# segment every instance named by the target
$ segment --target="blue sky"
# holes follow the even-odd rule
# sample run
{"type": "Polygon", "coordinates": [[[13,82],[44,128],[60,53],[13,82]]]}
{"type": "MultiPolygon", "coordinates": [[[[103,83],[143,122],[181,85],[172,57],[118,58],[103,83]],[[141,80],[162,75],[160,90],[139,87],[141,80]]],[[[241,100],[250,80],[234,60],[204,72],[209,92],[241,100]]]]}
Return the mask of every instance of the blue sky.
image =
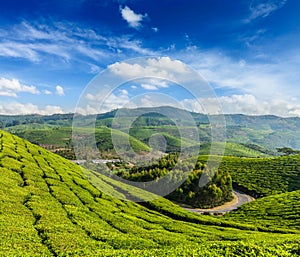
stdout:
{"type": "MultiPolygon", "coordinates": [[[[36,0],[20,1],[2,1],[0,13],[0,114],[16,114],[35,113],[48,114],[64,112],[74,112],[76,104],[86,85],[101,71],[116,62],[121,62],[129,58],[151,56],[166,57],[172,60],[179,60],[196,70],[208,81],[215,91],[225,113],[265,114],[274,114],[282,116],[300,116],[300,92],[299,88],[300,74],[299,70],[300,60],[300,0],[244,0],[240,1],[232,0],[183,1],[175,0],[145,1],[140,0],[124,1],[110,0],[106,1],[86,0],[48,1],[36,0]]],[[[109,106],[101,112],[120,107],[136,93],[159,92],[167,94],[167,87],[159,84],[141,87],[134,93],[130,91],[134,85],[116,90],[109,106]]],[[[199,111],[191,98],[170,90],[171,94],[186,107],[195,111],[199,111]]],[[[208,104],[215,99],[206,98],[208,104]]]]}

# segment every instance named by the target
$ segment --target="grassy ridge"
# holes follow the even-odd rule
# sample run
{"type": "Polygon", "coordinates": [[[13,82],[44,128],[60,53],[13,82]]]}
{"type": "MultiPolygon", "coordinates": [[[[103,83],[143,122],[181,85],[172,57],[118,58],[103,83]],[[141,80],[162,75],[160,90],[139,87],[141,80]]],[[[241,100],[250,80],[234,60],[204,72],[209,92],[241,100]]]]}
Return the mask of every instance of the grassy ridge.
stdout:
{"type": "MultiPolygon", "coordinates": [[[[0,238],[0,256],[176,256],[297,256],[300,250],[298,243],[300,239],[300,235],[262,233],[257,231],[255,226],[240,225],[234,222],[223,221],[217,218],[201,216],[187,212],[166,200],[162,199],[146,204],[148,208],[135,203],[119,200],[108,196],[103,193],[89,182],[80,167],[62,158],[28,142],[4,132],[0,132],[0,238]]],[[[97,182],[112,190],[121,184],[115,185],[106,177],[102,179],[99,176],[97,182]]]]}

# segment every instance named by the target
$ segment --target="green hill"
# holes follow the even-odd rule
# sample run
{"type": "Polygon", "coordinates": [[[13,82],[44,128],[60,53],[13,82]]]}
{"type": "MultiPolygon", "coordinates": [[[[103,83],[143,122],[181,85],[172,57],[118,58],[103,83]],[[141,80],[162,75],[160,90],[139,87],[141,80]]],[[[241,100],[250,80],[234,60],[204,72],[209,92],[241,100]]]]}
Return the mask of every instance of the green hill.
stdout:
{"type": "MultiPolygon", "coordinates": [[[[44,147],[51,150],[62,148],[71,149],[72,131],[72,127],[56,127],[54,128],[39,129],[21,130],[17,130],[13,133],[31,142],[44,147]]],[[[95,130],[95,136],[97,145],[100,151],[113,151],[114,148],[111,140],[112,136],[117,137],[119,142],[123,142],[124,146],[128,139],[128,135],[120,131],[111,129],[106,127],[100,127],[95,130]]],[[[151,149],[147,145],[137,139],[133,137],[129,136],[129,140],[133,149],[138,152],[147,152],[151,149]]],[[[91,134],[86,129],[83,134],[91,134]]],[[[122,145],[119,146],[122,147],[122,145]]]]}
{"type": "MultiPolygon", "coordinates": [[[[237,114],[225,115],[227,136],[227,141],[238,143],[260,145],[268,149],[275,150],[279,147],[289,147],[295,149],[300,149],[300,118],[296,117],[284,118],[270,115],[254,116],[250,116],[237,114]]],[[[131,124],[128,124],[128,117],[138,117],[134,122],[133,127],[141,128],[142,127],[154,127],[164,126],[169,127],[174,126],[174,122],[170,121],[167,117],[172,117],[176,116],[177,120],[186,126],[191,125],[187,118],[192,116],[199,128],[199,133],[201,142],[209,142],[211,139],[211,129],[209,125],[209,116],[202,114],[186,111],[171,107],[162,107],[129,109],[114,110],[106,113],[86,116],[82,118],[83,121],[96,120],[96,127],[102,126],[111,127],[116,113],[121,113],[119,120],[121,125],[118,129],[131,127],[131,124]]],[[[30,129],[31,124],[40,124],[46,127],[50,126],[69,127],[72,125],[73,114],[56,114],[51,116],[33,115],[24,115],[10,116],[0,115],[0,128],[6,129],[12,132],[20,130],[20,124],[27,130],[30,129]],[[29,125],[29,128],[25,126],[23,125],[29,125]]]]}
{"type": "MultiPolygon", "coordinates": [[[[300,155],[292,155],[290,156],[286,156],[262,158],[250,158],[228,157],[223,157],[219,169],[224,172],[228,172],[231,174],[234,185],[237,189],[240,186],[245,189],[261,196],[273,195],[291,191],[300,190],[300,155]]],[[[200,161],[205,162],[208,156],[199,156],[200,161]]]]}
{"type": "MultiPolygon", "coordinates": [[[[71,143],[72,131],[71,127],[55,127],[45,124],[34,124],[30,125],[19,125],[7,128],[7,130],[31,142],[50,150],[59,149],[58,153],[69,158],[74,159],[74,153],[69,153],[71,149],[71,143]]],[[[131,147],[137,152],[147,152],[150,150],[149,145],[149,139],[154,135],[159,134],[165,138],[166,144],[166,152],[173,152],[180,151],[182,147],[190,147],[195,145],[195,142],[188,138],[183,138],[181,139],[177,128],[173,126],[159,126],[155,127],[134,127],[129,130],[131,147]]],[[[102,152],[113,152],[113,145],[111,139],[112,135],[119,138],[119,142],[123,142],[125,148],[127,136],[124,132],[106,127],[98,127],[95,132],[98,149],[102,152]]],[[[255,157],[265,157],[270,155],[271,153],[262,148],[255,145],[244,145],[230,142],[226,142],[225,155],[232,156],[255,157]]],[[[200,145],[200,154],[204,155],[210,153],[210,143],[204,143],[200,145]]],[[[216,152],[223,153],[224,143],[217,142],[213,145],[217,147],[216,152]]]]}
{"type": "MultiPolygon", "coordinates": [[[[0,132],[0,256],[297,256],[300,251],[298,243],[300,239],[300,234],[290,234],[283,230],[277,230],[275,234],[268,232],[268,228],[260,228],[263,232],[259,232],[257,227],[212,217],[200,216],[186,211],[162,198],[142,205],[110,197],[101,192],[105,189],[123,199],[132,189],[127,186],[103,176],[82,170],[79,166],[24,140],[5,132],[0,132]],[[93,176],[93,185],[87,180],[86,176],[93,176]],[[115,191],[116,187],[123,189],[119,192],[115,191]]],[[[299,232],[295,229],[293,233],[299,232]]]]}
{"type": "MultiPolygon", "coordinates": [[[[266,157],[273,153],[270,150],[269,152],[265,149],[261,147],[257,146],[256,145],[256,149],[254,149],[254,145],[250,146],[231,142],[214,142],[214,153],[220,153],[220,155],[228,156],[245,157],[266,157]]],[[[210,153],[211,144],[209,143],[205,143],[200,145],[200,155],[209,155],[210,153]]]]}
{"type": "MultiPolygon", "coordinates": [[[[194,146],[195,144],[196,143],[189,138],[186,138],[182,137],[181,139],[178,129],[174,126],[160,126],[154,127],[150,126],[152,127],[137,127],[131,128],[129,132],[131,136],[132,136],[145,143],[145,144],[149,144],[149,141],[152,135],[160,134],[165,139],[166,143],[166,152],[179,152],[181,149],[181,147],[187,147],[194,146]]],[[[189,128],[183,128],[187,130],[189,128]]]]}
{"type": "Polygon", "coordinates": [[[295,191],[262,198],[242,206],[236,211],[227,214],[226,216],[230,221],[230,218],[236,220],[242,221],[251,224],[266,226],[269,228],[274,228],[276,229],[280,227],[296,229],[300,230],[300,190],[295,191]]]}

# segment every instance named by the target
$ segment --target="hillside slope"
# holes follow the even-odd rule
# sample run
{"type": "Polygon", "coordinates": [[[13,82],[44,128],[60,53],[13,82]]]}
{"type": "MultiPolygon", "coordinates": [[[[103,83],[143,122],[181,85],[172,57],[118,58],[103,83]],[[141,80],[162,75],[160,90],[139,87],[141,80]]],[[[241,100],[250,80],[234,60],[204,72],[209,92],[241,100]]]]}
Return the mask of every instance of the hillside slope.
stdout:
{"type": "MultiPolygon", "coordinates": [[[[240,189],[247,189],[251,194],[251,192],[259,196],[265,196],[300,190],[300,155],[292,155],[290,156],[286,156],[263,158],[251,158],[225,157],[221,161],[219,169],[224,172],[228,172],[231,174],[234,187],[236,188],[243,187],[240,189]]],[[[208,156],[200,156],[199,160],[203,162],[207,160],[208,156]]]]}
{"type": "MultiPolygon", "coordinates": [[[[214,153],[216,153],[220,152],[220,155],[228,156],[243,157],[251,157],[249,158],[256,157],[267,157],[270,156],[261,149],[261,151],[251,148],[245,145],[231,142],[225,142],[227,143],[221,142],[214,142],[214,153]]],[[[202,155],[206,155],[210,154],[211,143],[205,143],[201,145],[200,146],[200,150],[199,154],[202,155]]]]}
{"type": "MultiPolygon", "coordinates": [[[[145,204],[147,208],[131,202],[114,199],[104,194],[87,180],[80,167],[60,157],[15,136],[0,131],[0,256],[192,256],[219,256],[223,255],[240,256],[279,256],[296,256],[300,251],[299,245],[300,235],[288,234],[282,231],[275,234],[263,232],[258,232],[255,226],[244,225],[234,222],[227,222],[217,218],[200,216],[185,211],[166,200],[161,199],[145,204]]],[[[122,194],[115,191],[109,178],[102,179],[99,177],[98,188],[105,187],[116,194],[122,194]]]]}
{"type": "Polygon", "coordinates": [[[300,190],[295,191],[262,198],[242,206],[236,211],[227,214],[225,218],[232,219],[242,221],[252,224],[266,226],[270,228],[275,228],[275,229],[280,227],[291,228],[300,230],[300,190]]]}
{"type": "MultiPolygon", "coordinates": [[[[35,129],[15,130],[14,134],[19,136],[31,142],[45,147],[48,149],[67,148],[71,148],[72,132],[72,127],[54,127],[56,128],[35,129]]],[[[113,136],[118,138],[120,142],[127,142],[128,135],[120,131],[111,129],[106,127],[100,127],[95,130],[96,143],[100,151],[113,151],[112,136],[113,136]]],[[[137,139],[133,137],[129,136],[129,139],[132,147],[136,152],[144,151],[146,152],[150,150],[148,146],[137,139]]],[[[83,134],[89,134],[89,131],[84,131],[83,134]]],[[[92,134],[92,128],[91,131],[92,134]]]]}

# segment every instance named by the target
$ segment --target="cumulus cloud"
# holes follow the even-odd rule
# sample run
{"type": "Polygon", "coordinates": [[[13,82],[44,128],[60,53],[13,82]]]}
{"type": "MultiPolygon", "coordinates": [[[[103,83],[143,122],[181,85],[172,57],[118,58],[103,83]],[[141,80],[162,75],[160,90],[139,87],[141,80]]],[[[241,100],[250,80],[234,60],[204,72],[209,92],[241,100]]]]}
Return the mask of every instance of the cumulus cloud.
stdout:
{"type": "Polygon", "coordinates": [[[62,87],[59,85],[57,85],[55,89],[56,89],[56,94],[60,96],[64,96],[65,95],[63,87],[62,87]]]}
{"type": "Polygon", "coordinates": [[[38,89],[34,86],[30,86],[22,84],[19,80],[15,79],[0,78],[0,96],[18,97],[18,93],[22,93],[38,94],[40,93],[38,89]]]}
{"type": "Polygon", "coordinates": [[[126,79],[127,78],[137,77],[138,78],[142,78],[146,76],[148,77],[165,78],[170,80],[174,80],[179,78],[183,78],[188,76],[189,70],[187,69],[185,64],[178,60],[172,60],[168,57],[162,57],[158,58],[147,58],[144,62],[140,63],[132,63],[134,64],[123,62],[117,62],[113,64],[108,67],[110,71],[113,75],[116,75],[126,79]]]}
{"type": "Polygon", "coordinates": [[[11,103],[1,104],[0,105],[0,114],[5,115],[20,115],[33,114],[48,115],[60,113],[63,113],[63,110],[58,106],[48,105],[42,108],[38,107],[38,106],[31,103],[30,103],[29,103],[9,102],[11,103]]]}
{"type": "Polygon", "coordinates": [[[127,6],[126,5],[123,9],[120,5],[120,11],[123,19],[127,22],[130,27],[137,29],[141,27],[142,26],[141,23],[144,18],[147,17],[147,14],[141,15],[143,14],[138,14],[136,13],[127,6]]]}

